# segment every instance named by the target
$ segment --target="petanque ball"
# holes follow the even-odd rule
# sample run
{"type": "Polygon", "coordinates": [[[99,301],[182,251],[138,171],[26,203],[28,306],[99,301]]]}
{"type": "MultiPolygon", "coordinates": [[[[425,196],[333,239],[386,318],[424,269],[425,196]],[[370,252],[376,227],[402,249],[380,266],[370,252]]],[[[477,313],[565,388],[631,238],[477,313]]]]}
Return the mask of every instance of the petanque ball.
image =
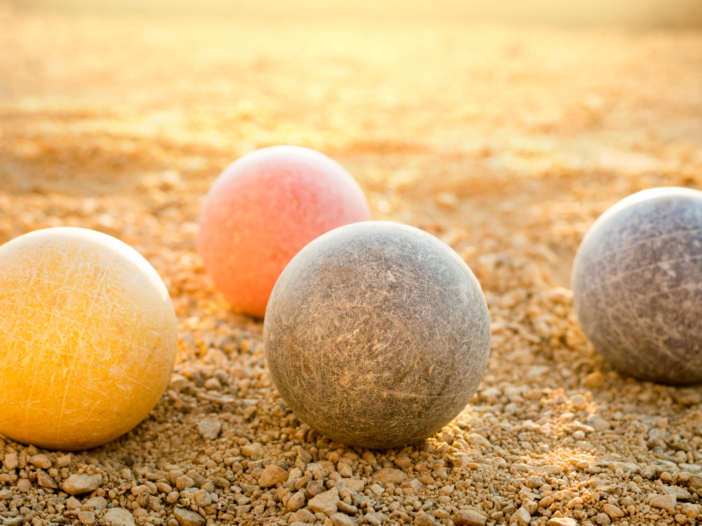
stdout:
{"type": "Polygon", "coordinates": [[[340,165],[325,155],[306,148],[291,146],[276,146],[255,151],[245,155],[229,166],[214,183],[203,204],[197,247],[206,269],[217,288],[235,309],[262,319],[272,290],[282,271],[299,250],[319,236],[337,227],[356,222],[370,220],[370,212],[363,192],[350,174],[340,165]]]}
{"type": "Polygon", "coordinates": [[[104,234],[79,228],[51,228],[20,236],[0,247],[0,433],[16,441],[49,449],[82,450],[105,444],[134,428],[155,406],[169,382],[177,349],[177,334],[175,314],[167,289],[156,272],[142,256],[122,242],[104,234]]]}
{"type": "Polygon", "coordinates": [[[475,391],[486,368],[490,345],[489,312],[479,284],[466,263],[444,242],[416,228],[389,222],[364,222],[335,229],[307,245],[285,268],[272,293],[264,325],[265,349],[271,375],[281,395],[297,417],[323,435],[347,445],[375,448],[390,448],[420,441],[441,429],[463,410],[475,391]]]}
{"type": "Polygon", "coordinates": [[[672,384],[689,384],[702,380],[702,246],[702,192],[684,188],[659,188],[639,192],[621,201],[605,212],[591,227],[584,238],[576,256],[572,276],[575,309],[584,332],[595,348],[620,371],[643,380],[672,384]]]}

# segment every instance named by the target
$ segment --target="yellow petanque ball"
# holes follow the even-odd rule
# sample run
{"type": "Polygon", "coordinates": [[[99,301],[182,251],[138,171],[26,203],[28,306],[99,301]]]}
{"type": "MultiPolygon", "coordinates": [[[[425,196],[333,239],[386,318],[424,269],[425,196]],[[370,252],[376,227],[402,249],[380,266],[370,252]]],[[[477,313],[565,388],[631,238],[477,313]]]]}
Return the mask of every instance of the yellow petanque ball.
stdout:
{"type": "Polygon", "coordinates": [[[21,236],[0,247],[0,433],[16,441],[51,449],[80,450],[102,445],[131,430],[153,409],[168,384],[177,352],[177,332],[175,314],[167,289],[157,273],[143,257],[123,242],[101,233],[78,228],[50,228],[21,236]]]}

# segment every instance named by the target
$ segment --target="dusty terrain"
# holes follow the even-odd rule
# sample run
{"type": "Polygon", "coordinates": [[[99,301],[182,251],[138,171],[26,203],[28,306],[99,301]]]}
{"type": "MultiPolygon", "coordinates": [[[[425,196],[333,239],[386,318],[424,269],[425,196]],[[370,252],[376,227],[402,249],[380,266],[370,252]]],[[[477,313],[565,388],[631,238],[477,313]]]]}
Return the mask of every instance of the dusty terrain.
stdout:
{"type": "Polygon", "coordinates": [[[94,17],[4,12],[0,16],[0,243],[36,229],[62,225],[95,228],[133,245],[155,266],[170,290],[179,320],[179,357],[169,390],[147,420],[115,443],[76,455],[45,451],[0,439],[0,514],[3,526],[101,523],[182,526],[222,524],[500,524],[694,524],[702,510],[702,390],[641,383],[611,370],[584,339],[572,308],[568,277],[576,248],[590,224],[612,203],[639,189],[665,185],[702,186],[702,33],[661,31],[529,29],[442,24],[256,22],[231,19],[94,17]],[[298,144],[317,149],[339,160],[363,186],[377,219],[398,220],[427,230],[453,246],[477,274],[489,303],[492,325],[492,352],[487,372],[470,406],[439,434],[419,444],[391,451],[352,450],[312,432],[287,409],[270,380],[264,358],[260,322],[232,312],[207,280],[195,250],[199,206],[211,182],[228,163],[252,149],[273,144],[298,144]]]}

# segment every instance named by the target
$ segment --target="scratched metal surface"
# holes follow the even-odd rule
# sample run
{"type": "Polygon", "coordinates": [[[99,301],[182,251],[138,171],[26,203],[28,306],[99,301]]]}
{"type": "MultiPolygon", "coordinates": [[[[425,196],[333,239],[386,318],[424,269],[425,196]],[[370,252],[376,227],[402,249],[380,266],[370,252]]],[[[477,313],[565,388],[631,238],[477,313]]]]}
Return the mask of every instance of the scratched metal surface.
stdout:
{"type": "Polygon", "coordinates": [[[308,245],[288,266],[275,286],[264,327],[264,336],[269,367],[277,387],[296,415],[321,433],[343,443],[368,447],[387,448],[420,441],[448,424],[469,402],[486,368],[490,344],[489,313],[479,285],[468,266],[443,242],[413,227],[384,222],[370,222],[339,228],[308,245]]]}
{"type": "Polygon", "coordinates": [[[676,384],[692,383],[702,380],[702,217],[702,192],[683,188],[646,190],[627,198],[610,209],[591,227],[578,252],[573,272],[574,304],[584,331],[596,348],[619,369],[628,374],[646,380],[676,384]]]}

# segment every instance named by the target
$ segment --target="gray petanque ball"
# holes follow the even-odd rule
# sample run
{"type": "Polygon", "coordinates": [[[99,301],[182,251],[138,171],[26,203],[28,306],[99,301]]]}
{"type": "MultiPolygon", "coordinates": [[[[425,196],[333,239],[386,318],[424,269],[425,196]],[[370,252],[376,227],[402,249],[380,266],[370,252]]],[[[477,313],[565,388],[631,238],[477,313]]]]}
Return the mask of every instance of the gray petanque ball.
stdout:
{"type": "Polygon", "coordinates": [[[267,308],[264,329],[266,355],[273,380],[287,404],[301,420],[323,435],[345,444],[373,448],[390,448],[420,441],[441,429],[461,412],[472,397],[486,368],[490,345],[489,313],[479,283],[463,260],[452,249],[438,239],[416,228],[389,222],[364,222],[337,228],[307,245],[287,266],[275,286],[267,308]]]}
{"type": "Polygon", "coordinates": [[[627,374],[649,381],[673,384],[686,384],[702,381],[702,192],[683,188],[660,188],[640,192],[621,201],[603,214],[588,231],[576,256],[572,277],[575,309],[584,332],[596,349],[618,369],[627,374]]]}

